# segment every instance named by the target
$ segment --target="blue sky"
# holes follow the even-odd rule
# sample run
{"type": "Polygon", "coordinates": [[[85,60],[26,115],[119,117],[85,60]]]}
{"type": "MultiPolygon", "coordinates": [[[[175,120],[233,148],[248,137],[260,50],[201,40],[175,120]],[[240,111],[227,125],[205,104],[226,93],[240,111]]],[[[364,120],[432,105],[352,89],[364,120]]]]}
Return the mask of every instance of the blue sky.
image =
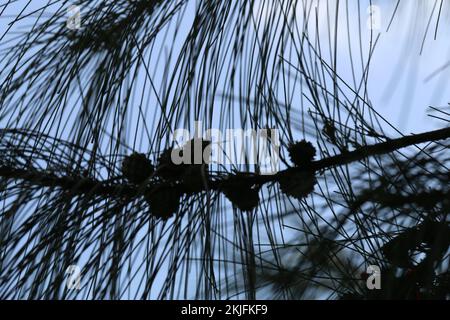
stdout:
{"type": "MultiPolygon", "coordinates": [[[[397,1],[385,0],[374,0],[370,2],[380,7],[381,19],[381,29],[372,36],[380,36],[371,62],[369,82],[369,98],[375,108],[379,112],[395,125],[406,131],[418,131],[432,129],[440,124],[426,116],[427,106],[446,106],[449,100],[446,94],[449,88],[448,79],[450,67],[444,68],[450,63],[450,49],[448,45],[450,38],[448,14],[449,10],[444,5],[436,40],[434,36],[437,14],[436,1],[432,0],[402,1],[387,33],[386,30],[391,20],[397,1]],[[426,42],[422,44],[426,34],[426,42]]],[[[342,8],[348,3],[351,45],[353,54],[359,52],[358,37],[358,22],[363,26],[362,39],[365,60],[370,39],[370,31],[364,27],[368,18],[366,9],[370,1],[359,1],[360,17],[362,21],[358,21],[358,1],[350,1],[340,1],[342,8]]],[[[341,9],[338,27],[338,44],[339,60],[338,73],[342,78],[351,82],[351,73],[348,52],[349,40],[345,10],[341,9]]],[[[313,0],[308,3],[318,3],[319,11],[319,28],[321,28],[321,41],[325,44],[329,41],[328,34],[326,13],[329,8],[334,9],[336,1],[321,1],[313,0]]],[[[171,46],[179,48],[191,24],[189,10],[194,10],[195,2],[190,0],[181,28],[177,31],[177,40],[171,46]]],[[[0,19],[0,30],[5,30],[9,21],[28,1],[19,0],[9,6],[0,19]]],[[[36,14],[14,25],[9,32],[9,36],[26,31],[36,14]]],[[[41,1],[32,1],[25,12],[30,12],[43,6],[41,1]]],[[[164,72],[162,60],[152,67],[157,77],[164,72]]],[[[261,1],[262,14],[268,13],[263,9],[271,1],[261,1]]],[[[48,7],[46,14],[52,14],[52,6],[48,7]]],[[[68,1],[67,6],[71,3],[76,1],[68,1]]],[[[160,45],[168,45],[162,41],[160,45]]],[[[332,35],[335,30],[331,27],[332,35]]]]}

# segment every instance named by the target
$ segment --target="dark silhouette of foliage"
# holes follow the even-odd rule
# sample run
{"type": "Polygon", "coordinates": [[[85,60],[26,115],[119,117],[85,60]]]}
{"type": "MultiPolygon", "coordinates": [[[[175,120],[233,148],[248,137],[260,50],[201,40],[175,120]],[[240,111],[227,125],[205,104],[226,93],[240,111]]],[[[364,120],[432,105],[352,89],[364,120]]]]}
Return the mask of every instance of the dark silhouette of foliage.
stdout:
{"type": "MultiPolygon", "coordinates": [[[[150,0],[120,1],[82,0],[34,4],[6,0],[0,3],[1,20],[7,26],[0,34],[0,251],[0,297],[34,299],[187,299],[262,298],[285,299],[449,299],[450,230],[449,221],[449,114],[446,108],[430,106],[430,115],[441,127],[422,133],[403,133],[379,113],[369,100],[369,72],[379,35],[373,30],[363,45],[360,16],[355,31],[350,30],[349,2],[335,0],[333,5],[317,4],[310,0],[286,1],[150,0]],[[280,172],[265,176],[259,166],[249,163],[225,165],[197,162],[174,164],[171,153],[192,151],[190,143],[177,147],[169,138],[176,128],[203,130],[236,128],[249,129],[278,128],[280,135],[280,172]],[[348,59],[341,62],[337,50],[338,20],[343,20],[349,35],[348,59]],[[367,265],[381,266],[382,290],[367,290],[367,265]],[[67,29],[67,7],[74,3],[82,9],[82,29],[67,29]],[[80,290],[68,289],[66,269],[73,264],[82,268],[80,290]],[[341,63],[351,68],[351,81],[340,75],[341,63]],[[318,23],[321,10],[326,10],[327,20],[322,28],[318,23]]],[[[432,10],[420,51],[427,45],[433,20],[436,39],[445,7],[443,1],[432,10]]],[[[387,33],[407,3],[397,0],[390,11],[387,33]]],[[[360,1],[355,5],[358,13],[365,12],[360,1]]],[[[205,139],[202,150],[215,143],[205,139]]]]}

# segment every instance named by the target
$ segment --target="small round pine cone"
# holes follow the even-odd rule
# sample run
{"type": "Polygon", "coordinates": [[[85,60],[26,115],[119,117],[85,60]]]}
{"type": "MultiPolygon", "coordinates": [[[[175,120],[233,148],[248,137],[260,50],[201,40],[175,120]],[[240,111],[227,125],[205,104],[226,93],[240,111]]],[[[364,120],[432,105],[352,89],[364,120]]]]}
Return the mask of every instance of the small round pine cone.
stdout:
{"type": "Polygon", "coordinates": [[[290,158],[292,162],[295,166],[306,166],[312,162],[316,154],[316,150],[314,146],[309,142],[303,140],[289,145],[288,150],[290,158]]]}
{"type": "Polygon", "coordinates": [[[161,153],[158,159],[157,170],[156,174],[160,177],[165,180],[179,180],[185,169],[185,165],[181,164],[177,165],[172,160],[172,152],[173,148],[168,148],[161,153]]]}
{"type": "Polygon", "coordinates": [[[125,158],[122,163],[122,173],[125,178],[130,182],[136,184],[141,184],[152,175],[154,171],[154,167],[151,161],[147,158],[145,154],[137,153],[135,152],[125,158]]]}
{"type": "Polygon", "coordinates": [[[185,154],[188,162],[187,164],[193,165],[208,164],[211,162],[211,141],[198,138],[195,138],[188,141],[181,149],[181,155],[185,154]]]}
{"type": "Polygon", "coordinates": [[[256,208],[259,204],[260,199],[259,196],[259,192],[260,186],[255,185],[243,182],[240,175],[235,175],[228,178],[228,183],[221,188],[225,196],[229,199],[233,206],[243,211],[249,212],[256,208]]]}
{"type": "Polygon", "coordinates": [[[190,165],[186,167],[182,176],[182,184],[181,184],[183,188],[186,193],[197,193],[202,192],[205,188],[205,183],[209,177],[208,166],[204,164],[200,165],[190,165]]]}
{"type": "Polygon", "coordinates": [[[308,196],[314,191],[314,187],[317,182],[314,172],[310,171],[299,171],[297,172],[288,172],[283,175],[279,178],[279,182],[280,188],[283,193],[296,199],[300,200],[308,196]]]}
{"type": "Polygon", "coordinates": [[[325,122],[323,128],[322,127],[322,132],[327,138],[331,143],[335,144],[337,143],[336,130],[335,126],[334,126],[333,122],[332,122],[328,120],[328,121],[325,122]]]}
{"type": "Polygon", "coordinates": [[[178,211],[180,202],[181,194],[177,188],[168,186],[159,186],[154,189],[150,190],[145,194],[145,198],[150,206],[150,211],[152,215],[163,220],[167,220],[171,217],[178,211]]]}

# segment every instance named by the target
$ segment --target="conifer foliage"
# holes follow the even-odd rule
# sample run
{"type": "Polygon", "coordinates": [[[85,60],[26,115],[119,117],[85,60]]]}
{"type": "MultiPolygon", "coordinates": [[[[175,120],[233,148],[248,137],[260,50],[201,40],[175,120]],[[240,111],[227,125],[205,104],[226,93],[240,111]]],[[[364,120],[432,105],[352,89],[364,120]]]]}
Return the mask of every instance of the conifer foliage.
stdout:
{"type": "MultiPolygon", "coordinates": [[[[449,107],[431,106],[428,112],[436,128],[404,133],[372,104],[372,68],[383,33],[390,33],[412,1],[402,1],[383,7],[391,23],[382,32],[365,28],[366,1],[134,0],[92,0],[39,2],[6,0],[0,3],[0,297],[6,299],[247,299],[264,298],[287,299],[368,299],[372,298],[449,299],[450,198],[449,193],[449,107]],[[214,144],[207,136],[200,143],[201,149],[191,153],[192,142],[200,137],[193,133],[186,144],[177,145],[172,138],[176,130],[236,129],[257,132],[262,128],[276,128],[279,133],[279,171],[269,175],[246,157],[240,162],[223,163],[194,158],[214,144]],[[367,290],[368,265],[380,266],[382,290],[367,290]],[[67,271],[76,265],[81,269],[80,289],[74,290],[67,286],[67,271]],[[80,27],[68,28],[68,10],[73,4],[80,9],[80,27]],[[174,153],[189,160],[178,164],[174,159],[174,153]]],[[[421,10],[426,16],[418,53],[408,49],[395,59],[402,63],[427,49],[432,29],[435,43],[441,40],[446,2],[439,9],[421,10]]],[[[407,77],[399,77],[399,70],[385,71],[381,82],[400,84],[407,77]]],[[[411,101],[396,107],[409,110],[411,101]]],[[[436,90],[445,95],[444,82],[436,90]]],[[[264,143],[275,144],[274,135],[264,143]]],[[[220,142],[231,143],[225,135],[220,142]]]]}

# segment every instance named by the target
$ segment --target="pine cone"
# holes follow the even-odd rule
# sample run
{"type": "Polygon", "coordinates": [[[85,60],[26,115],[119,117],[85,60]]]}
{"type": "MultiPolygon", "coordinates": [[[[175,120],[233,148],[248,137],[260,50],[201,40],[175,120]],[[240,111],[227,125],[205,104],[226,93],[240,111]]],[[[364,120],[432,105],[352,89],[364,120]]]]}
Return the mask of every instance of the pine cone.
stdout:
{"type": "Polygon", "coordinates": [[[172,160],[172,152],[173,148],[168,148],[162,152],[158,159],[157,171],[157,175],[165,180],[172,180],[174,181],[180,179],[185,169],[185,165],[183,164],[176,165],[172,160]]]}
{"type": "Polygon", "coordinates": [[[152,215],[163,220],[167,220],[171,217],[178,211],[180,202],[181,194],[178,189],[174,187],[164,186],[160,186],[155,189],[150,190],[145,194],[145,198],[148,202],[150,206],[150,211],[152,215]]]}
{"type": "Polygon", "coordinates": [[[226,197],[230,200],[234,207],[236,207],[242,211],[251,211],[257,207],[260,201],[259,196],[259,192],[260,186],[255,185],[247,183],[242,181],[242,176],[238,175],[235,175],[228,178],[228,182],[226,186],[222,187],[222,191],[226,197]]]}
{"type": "Polygon", "coordinates": [[[189,158],[189,163],[187,164],[196,165],[205,164],[209,164],[211,156],[211,153],[207,154],[206,160],[204,158],[204,154],[207,149],[211,144],[211,141],[198,138],[195,138],[188,141],[182,148],[181,154],[186,153],[189,158]]]}
{"type": "Polygon", "coordinates": [[[134,152],[134,153],[128,156],[123,160],[122,165],[122,173],[125,178],[130,182],[136,184],[141,184],[152,175],[154,171],[154,167],[151,161],[147,158],[145,154],[138,153],[134,152]]]}
{"type": "Polygon", "coordinates": [[[289,155],[292,162],[295,166],[306,166],[312,162],[316,154],[316,150],[313,145],[305,140],[304,140],[291,144],[288,148],[289,155]]]}
{"type": "Polygon", "coordinates": [[[186,193],[197,193],[203,191],[205,188],[205,179],[207,180],[209,175],[208,173],[208,169],[207,165],[190,165],[186,167],[182,176],[182,187],[186,193]]]}
{"type": "Polygon", "coordinates": [[[314,191],[314,187],[317,182],[314,172],[310,171],[298,171],[300,172],[287,173],[283,175],[279,178],[279,182],[280,188],[283,193],[296,199],[300,200],[306,197],[314,191]]]}
{"type": "Polygon", "coordinates": [[[185,180],[188,187],[195,185],[194,190],[202,189],[199,185],[203,186],[203,180],[201,174],[202,170],[208,170],[207,166],[210,160],[210,155],[208,155],[207,159],[203,159],[203,154],[205,150],[211,143],[210,141],[199,139],[192,139],[185,144],[182,148],[176,149],[170,148],[163,151],[158,159],[157,174],[159,176],[165,180],[169,180],[176,181],[185,180]],[[187,156],[187,163],[175,164],[172,160],[172,150],[178,153],[180,157],[187,156]],[[198,177],[194,177],[193,174],[198,174],[198,177]]]}

